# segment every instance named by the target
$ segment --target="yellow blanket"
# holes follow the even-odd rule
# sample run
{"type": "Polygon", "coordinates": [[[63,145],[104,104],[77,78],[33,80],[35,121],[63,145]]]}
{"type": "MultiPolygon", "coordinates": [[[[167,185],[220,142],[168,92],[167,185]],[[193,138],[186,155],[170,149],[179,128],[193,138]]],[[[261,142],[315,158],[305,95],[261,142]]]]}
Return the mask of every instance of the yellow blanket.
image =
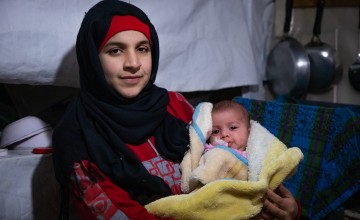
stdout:
{"type": "MultiPolygon", "coordinates": [[[[254,216],[260,212],[262,207],[261,199],[265,195],[267,188],[274,189],[278,186],[295,171],[299,163],[303,158],[303,154],[298,147],[289,148],[257,122],[251,120],[251,126],[247,152],[249,164],[249,180],[222,179],[211,182],[205,185],[199,189],[188,194],[174,195],[157,200],[145,206],[148,212],[160,217],[177,219],[182,220],[207,219],[248,219],[254,216]]],[[[203,121],[209,116],[208,111],[212,111],[207,102],[206,105],[199,105],[194,111],[201,115],[205,112],[207,116],[202,118],[198,114],[193,120],[193,124],[199,127],[194,129],[198,132],[197,135],[203,140],[202,136],[207,134],[209,126],[207,121],[203,121]],[[203,133],[199,134],[200,129],[203,133]]],[[[185,157],[181,168],[188,172],[197,167],[187,168],[195,163],[188,158],[194,157],[190,151],[198,153],[200,146],[190,146],[189,151],[185,157]]],[[[192,132],[189,139],[199,139],[192,132]]],[[[195,155],[196,160],[200,161],[200,155],[195,155]]],[[[197,140],[191,143],[199,144],[197,140]]],[[[186,176],[191,175],[186,172],[186,176]]],[[[184,181],[188,180],[185,177],[184,181]]]]}

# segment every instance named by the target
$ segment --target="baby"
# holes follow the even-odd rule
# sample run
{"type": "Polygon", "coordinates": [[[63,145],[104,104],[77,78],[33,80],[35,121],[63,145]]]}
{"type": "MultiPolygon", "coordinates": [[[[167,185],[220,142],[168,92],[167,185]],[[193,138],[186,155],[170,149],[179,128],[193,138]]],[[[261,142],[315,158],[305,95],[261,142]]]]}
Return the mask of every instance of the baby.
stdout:
{"type": "Polygon", "coordinates": [[[250,119],[247,110],[240,104],[230,100],[225,100],[214,104],[211,114],[212,118],[212,130],[207,143],[203,154],[199,162],[199,166],[193,170],[189,181],[190,191],[192,191],[208,183],[218,179],[229,178],[243,180],[247,180],[248,174],[248,161],[246,157],[246,148],[248,139],[250,132],[250,119]]]}

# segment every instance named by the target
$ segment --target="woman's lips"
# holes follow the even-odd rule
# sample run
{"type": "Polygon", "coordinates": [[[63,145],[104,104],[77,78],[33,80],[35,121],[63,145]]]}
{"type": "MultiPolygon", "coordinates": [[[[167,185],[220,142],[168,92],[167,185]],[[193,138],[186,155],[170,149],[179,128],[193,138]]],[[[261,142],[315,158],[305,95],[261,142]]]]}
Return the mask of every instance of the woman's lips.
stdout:
{"type": "Polygon", "coordinates": [[[142,76],[127,76],[125,77],[121,77],[121,78],[125,83],[130,84],[134,84],[138,83],[141,77],[142,76]]]}

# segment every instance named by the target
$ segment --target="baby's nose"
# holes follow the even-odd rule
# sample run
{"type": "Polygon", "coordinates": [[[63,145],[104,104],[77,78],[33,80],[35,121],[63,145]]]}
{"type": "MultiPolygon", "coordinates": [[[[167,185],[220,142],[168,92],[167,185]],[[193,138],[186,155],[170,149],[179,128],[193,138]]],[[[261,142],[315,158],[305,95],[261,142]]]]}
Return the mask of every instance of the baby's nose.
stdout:
{"type": "Polygon", "coordinates": [[[222,138],[223,137],[227,137],[228,136],[228,132],[226,130],[222,130],[221,133],[222,138]]]}

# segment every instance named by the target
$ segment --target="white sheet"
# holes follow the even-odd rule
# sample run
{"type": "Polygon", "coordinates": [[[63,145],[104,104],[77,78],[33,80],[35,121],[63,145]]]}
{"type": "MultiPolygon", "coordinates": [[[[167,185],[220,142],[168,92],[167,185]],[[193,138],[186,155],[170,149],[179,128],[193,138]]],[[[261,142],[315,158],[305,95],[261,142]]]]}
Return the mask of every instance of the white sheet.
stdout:
{"type": "Polygon", "coordinates": [[[52,219],[57,219],[59,214],[60,206],[60,187],[55,178],[53,168],[52,158],[50,154],[46,155],[37,155],[33,154],[29,151],[21,151],[9,150],[8,156],[0,157],[0,172],[1,176],[0,187],[0,219],[13,220],[52,219]]]}
{"type": "MultiPolygon", "coordinates": [[[[134,0],[130,2],[142,8],[148,15],[157,29],[160,40],[160,65],[156,84],[167,89],[184,92],[189,91],[211,90],[244,85],[259,85],[265,77],[265,58],[268,51],[272,33],[274,4],[272,0],[253,1],[249,0],[228,0],[224,1],[212,0],[188,0],[184,1],[154,0],[134,0]]],[[[0,5],[0,83],[67,86],[74,87],[79,86],[77,61],[74,48],[78,29],[85,12],[99,0],[76,1],[72,0],[53,1],[47,0],[1,0],[0,5]]]]}

